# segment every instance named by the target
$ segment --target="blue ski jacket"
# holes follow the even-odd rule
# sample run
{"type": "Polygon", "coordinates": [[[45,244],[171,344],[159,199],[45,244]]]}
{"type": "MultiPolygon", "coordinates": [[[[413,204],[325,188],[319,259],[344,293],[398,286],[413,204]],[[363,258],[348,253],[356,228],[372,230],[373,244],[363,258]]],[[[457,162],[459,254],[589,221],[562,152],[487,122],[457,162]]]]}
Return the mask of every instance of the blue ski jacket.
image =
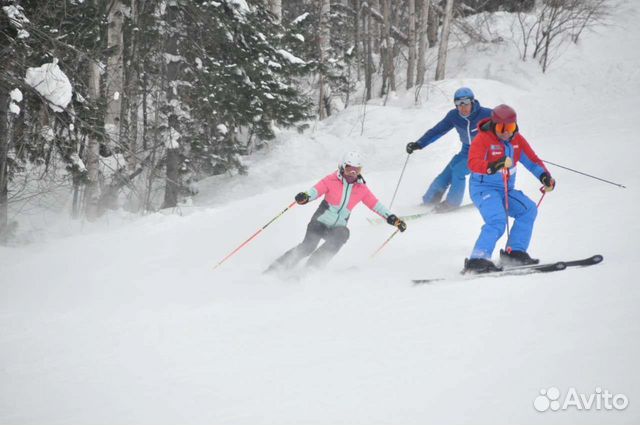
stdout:
{"type": "Polygon", "coordinates": [[[422,136],[417,142],[421,149],[434,142],[451,130],[454,126],[458,133],[462,144],[462,151],[468,151],[470,143],[477,134],[479,121],[485,118],[490,118],[492,110],[481,106],[478,100],[474,100],[472,111],[468,117],[462,117],[456,108],[449,111],[444,118],[422,136]]]}

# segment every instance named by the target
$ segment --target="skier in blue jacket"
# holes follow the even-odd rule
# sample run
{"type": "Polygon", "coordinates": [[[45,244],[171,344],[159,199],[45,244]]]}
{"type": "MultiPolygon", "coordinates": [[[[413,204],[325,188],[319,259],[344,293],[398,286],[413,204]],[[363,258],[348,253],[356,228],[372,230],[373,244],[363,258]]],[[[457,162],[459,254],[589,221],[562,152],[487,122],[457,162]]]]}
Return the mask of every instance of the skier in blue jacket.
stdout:
{"type": "Polygon", "coordinates": [[[406,147],[406,151],[410,154],[427,146],[434,142],[454,128],[458,132],[462,146],[460,152],[455,155],[440,174],[435,178],[423,196],[423,204],[428,205],[435,205],[436,211],[446,211],[461,205],[465,191],[466,177],[470,172],[467,166],[469,147],[471,142],[477,133],[477,126],[479,121],[491,116],[491,109],[481,106],[471,89],[466,87],[460,87],[454,94],[455,109],[450,110],[442,120],[424,134],[418,141],[409,143],[406,147]],[[446,190],[450,189],[444,202],[440,202],[446,190]]]}

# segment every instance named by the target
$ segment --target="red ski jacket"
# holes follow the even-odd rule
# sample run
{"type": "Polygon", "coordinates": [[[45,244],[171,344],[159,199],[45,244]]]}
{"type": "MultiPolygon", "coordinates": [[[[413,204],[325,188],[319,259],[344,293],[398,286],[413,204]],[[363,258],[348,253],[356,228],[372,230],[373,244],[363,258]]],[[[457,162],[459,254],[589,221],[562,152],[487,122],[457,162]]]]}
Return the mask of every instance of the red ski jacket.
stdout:
{"type": "Polygon", "coordinates": [[[468,167],[472,173],[469,187],[481,185],[503,188],[503,178],[501,173],[489,175],[489,164],[505,156],[509,157],[514,161],[510,171],[509,188],[515,184],[515,174],[517,165],[520,161],[537,179],[547,170],[542,160],[538,157],[524,137],[517,131],[511,139],[506,141],[500,140],[493,131],[490,124],[490,119],[484,119],[478,123],[479,134],[472,140],[468,160],[468,167]]]}

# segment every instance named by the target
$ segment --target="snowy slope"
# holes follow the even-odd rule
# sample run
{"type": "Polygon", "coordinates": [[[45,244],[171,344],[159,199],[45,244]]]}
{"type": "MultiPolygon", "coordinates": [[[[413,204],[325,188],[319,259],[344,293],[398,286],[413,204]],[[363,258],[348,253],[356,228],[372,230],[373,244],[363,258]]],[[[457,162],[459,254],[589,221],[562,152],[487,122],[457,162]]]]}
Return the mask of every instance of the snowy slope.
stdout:
{"type": "MultiPolygon", "coordinates": [[[[636,276],[640,180],[636,157],[640,151],[634,132],[640,88],[640,27],[640,5],[630,1],[616,12],[614,25],[589,33],[542,75],[535,64],[518,62],[515,48],[499,44],[472,58],[452,52],[450,78],[433,86],[420,106],[413,106],[413,93],[399,95],[388,103],[351,107],[302,135],[282,132],[278,143],[251,167],[249,175],[230,180],[224,194],[220,188],[226,178],[213,179],[183,216],[158,214],[115,226],[87,225],[83,233],[17,248],[0,248],[0,423],[312,424],[537,423],[638,423],[640,419],[640,293],[636,276]],[[388,204],[405,160],[404,144],[417,138],[451,107],[450,95],[462,83],[471,86],[486,107],[506,102],[518,109],[521,129],[541,158],[626,184],[622,189],[550,166],[559,186],[542,203],[530,252],[544,259],[564,259],[602,253],[606,261],[599,266],[544,275],[481,280],[412,287],[408,279],[456,274],[474,243],[482,221],[475,209],[414,221],[373,260],[367,258],[394,230],[388,226],[367,224],[371,212],[360,206],[351,219],[351,239],[325,272],[285,282],[259,274],[277,256],[301,240],[306,224],[317,204],[293,208],[218,270],[211,270],[220,259],[289,204],[294,194],[334,169],[343,151],[355,148],[366,153],[365,176],[373,192],[388,204]],[[536,411],[532,403],[543,387],[592,394],[599,388],[628,397],[629,405],[624,411],[536,411]]],[[[460,145],[452,133],[436,144],[411,156],[393,211],[414,212],[424,190],[460,145]]],[[[537,201],[539,183],[522,168],[517,185],[537,201]]]]}

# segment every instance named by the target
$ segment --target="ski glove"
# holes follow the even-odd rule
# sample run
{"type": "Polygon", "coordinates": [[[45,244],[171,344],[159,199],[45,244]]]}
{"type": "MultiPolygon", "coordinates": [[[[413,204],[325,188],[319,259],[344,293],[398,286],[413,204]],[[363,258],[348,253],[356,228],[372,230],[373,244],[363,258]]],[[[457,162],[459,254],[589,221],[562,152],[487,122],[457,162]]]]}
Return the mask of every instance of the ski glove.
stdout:
{"type": "Polygon", "coordinates": [[[411,142],[406,145],[406,150],[408,154],[414,153],[413,152],[413,151],[422,149],[422,147],[416,142],[411,142]]]}
{"type": "Polygon", "coordinates": [[[309,196],[308,194],[304,192],[300,192],[295,196],[295,200],[299,205],[303,205],[309,202],[309,196]]]}
{"type": "Polygon", "coordinates": [[[556,183],[555,181],[548,172],[543,172],[539,178],[540,182],[544,185],[544,191],[546,192],[550,192],[554,190],[556,183]]]}
{"type": "Polygon", "coordinates": [[[390,214],[387,218],[387,223],[396,227],[402,232],[404,232],[405,231],[407,227],[405,222],[397,217],[396,215],[392,214],[390,214]]]}
{"type": "Polygon", "coordinates": [[[509,157],[504,156],[499,159],[493,162],[489,163],[489,167],[487,170],[487,174],[494,174],[503,168],[510,168],[513,164],[513,160],[509,157]]]}

